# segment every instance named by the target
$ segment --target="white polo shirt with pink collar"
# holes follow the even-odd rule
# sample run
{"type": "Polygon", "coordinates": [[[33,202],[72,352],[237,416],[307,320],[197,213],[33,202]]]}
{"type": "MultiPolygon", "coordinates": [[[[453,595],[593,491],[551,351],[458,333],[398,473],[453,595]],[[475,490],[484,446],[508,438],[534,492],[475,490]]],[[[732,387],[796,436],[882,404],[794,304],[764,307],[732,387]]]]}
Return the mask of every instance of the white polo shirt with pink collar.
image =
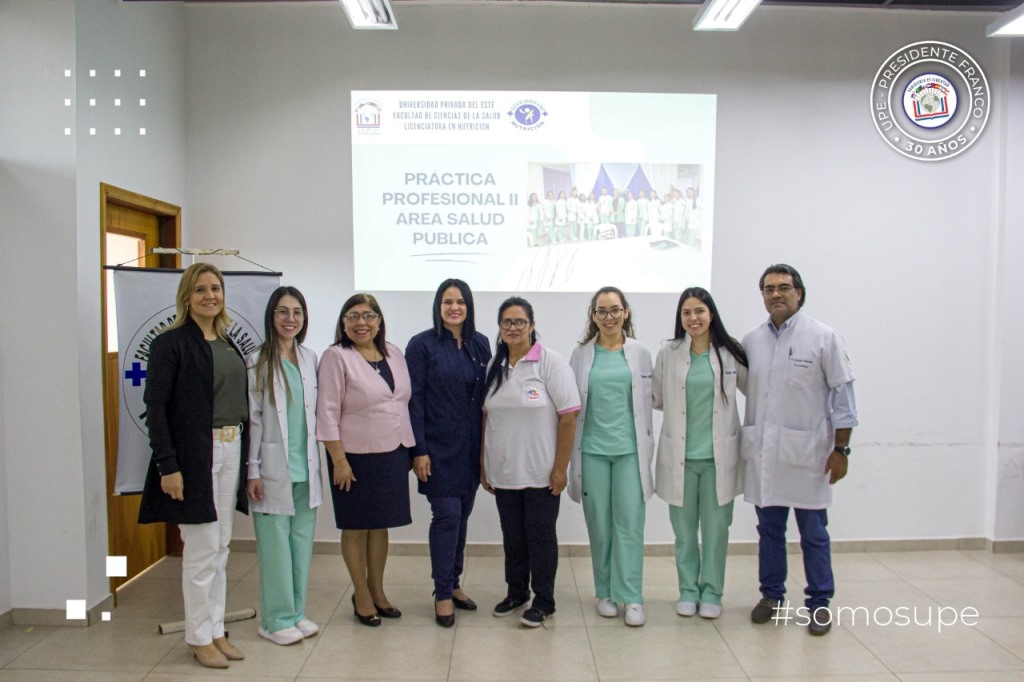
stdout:
{"type": "Polygon", "coordinates": [[[493,488],[510,489],[543,488],[548,487],[555,459],[559,416],[580,411],[580,398],[573,373],[562,356],[535,343],[528,352],[509,372],[499,389],[486,395],[484,405],[487,418],[485,434],[484,463],[487,481],[493,488]]]}

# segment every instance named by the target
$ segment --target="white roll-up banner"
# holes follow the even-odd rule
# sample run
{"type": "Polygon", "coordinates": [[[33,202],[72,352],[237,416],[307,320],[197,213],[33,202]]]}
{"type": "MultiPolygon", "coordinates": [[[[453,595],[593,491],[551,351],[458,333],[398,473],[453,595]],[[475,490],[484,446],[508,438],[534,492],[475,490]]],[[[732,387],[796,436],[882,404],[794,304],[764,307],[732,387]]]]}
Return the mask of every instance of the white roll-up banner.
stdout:
{"type": "MultiPolygon", "coordinates": [[[[112,268],[119,338],[118,376],[119,414],[117,469],[114,494],[138,494],[142,490],[151,456],[144,399],[146,372],[151,344],[158,334],[175,320],[175,295],[182,271],[173,269],[112,268]]],[[[233,321],[228,335],[247,357],[257,351],[263,340],[263,316],[269,296],[280,284],[280,273],[224,272],[227,312],[233,321]]]]}

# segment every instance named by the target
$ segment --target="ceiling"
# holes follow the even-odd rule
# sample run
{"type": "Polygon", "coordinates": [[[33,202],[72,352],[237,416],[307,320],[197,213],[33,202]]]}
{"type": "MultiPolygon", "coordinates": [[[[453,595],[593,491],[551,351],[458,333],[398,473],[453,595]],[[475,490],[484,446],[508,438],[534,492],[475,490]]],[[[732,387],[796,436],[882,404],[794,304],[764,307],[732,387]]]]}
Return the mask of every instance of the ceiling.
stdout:
{"type": "MultiPolygon", "coordinates": [[[[1021,4],[1021,0],[762,0],[762,6],[795,6],[812,7],[828,9],[837,7],[888,10],[933,10],[1003,12],[1011,9],[1021,4]]],[[[701,5],[704,0],[392,0],[393,5],[412,4],[469,4],[479,2],[500,2],[539,3],[556,2],[560,4],[572,3],[587,4],[618,4],[701,5]]],[[[310,0],[183,0],[190,3],[237,2],[301,2],[310,0]]],[[[325,2],[333,2],[336,0],[321,0],[325,2]]]]}

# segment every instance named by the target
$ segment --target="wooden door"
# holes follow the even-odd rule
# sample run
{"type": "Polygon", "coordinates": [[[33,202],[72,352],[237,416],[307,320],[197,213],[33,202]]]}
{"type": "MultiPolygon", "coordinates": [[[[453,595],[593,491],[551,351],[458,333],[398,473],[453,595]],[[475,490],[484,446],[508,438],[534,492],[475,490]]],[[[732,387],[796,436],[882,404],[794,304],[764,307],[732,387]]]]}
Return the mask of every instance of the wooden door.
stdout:
{"type": "MultiPolygon", "coordinates": [[[[115,595],[117,588],[169,553],[180,553],[180,541],[175,527],[169,528],[164,524],[138,525],[137,520],[141,495],[114,495],[117,459],[119,408],[118,402],[119,370],[111,272],[103,271],[102,298],[104,349],[104,407],[109,555],[127,557],[127,576],[110,578],[111,590],[115,595]]],[[[178,267],[177,256],[151,255],[153,247],[180,247],[180,208],[157,200],[104,184],[101,188],[101,257],[103,265],[121,265],[139,267],[178,267]]]]}

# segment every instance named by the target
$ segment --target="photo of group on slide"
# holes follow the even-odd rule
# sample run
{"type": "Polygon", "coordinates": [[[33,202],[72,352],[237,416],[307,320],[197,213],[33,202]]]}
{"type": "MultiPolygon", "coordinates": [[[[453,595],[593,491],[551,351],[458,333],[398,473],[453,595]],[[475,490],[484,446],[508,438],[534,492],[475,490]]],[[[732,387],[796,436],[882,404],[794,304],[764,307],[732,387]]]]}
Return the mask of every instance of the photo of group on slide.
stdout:
{"type": "Polygon", "coordinates": [[[698,165],[621,163],[583,163],[564,165],[531,163],[529,170],[526,229],[528,247],[537,247],[639,237],[669,240],[696,250],[702,246],[703,210],[701,195],[702,168],[698,165]]]}

